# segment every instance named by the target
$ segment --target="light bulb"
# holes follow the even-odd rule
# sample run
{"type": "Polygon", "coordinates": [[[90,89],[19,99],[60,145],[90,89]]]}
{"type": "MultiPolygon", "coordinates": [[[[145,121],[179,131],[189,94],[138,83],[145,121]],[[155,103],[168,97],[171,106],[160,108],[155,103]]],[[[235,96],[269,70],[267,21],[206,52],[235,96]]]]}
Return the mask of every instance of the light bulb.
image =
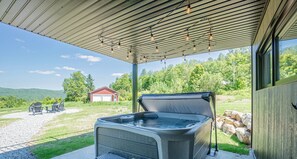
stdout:
{"type": "Polygon", "coordinates": [[[209,52],[211,48],[211,47],[209,44],[208,49],[209,52]]]}
{"type": "Polygon", "coordinates": [[[209,40],[212,40],[213,38],[213,36],[210,32],[209,36],[209,40]]]}
{"type": "Polygon", "coordinates": [[[187,31],[186,40],[187,41],[191,40],[190,39],[189,33],[187,31]]]}
{"type": "Polygon", "coordinates": [[[121,44],[119,40],[118,47],[119,50],[121,48],[121,44]]]}
{"type": "Polygon", "coordinates": [[[142,62],[142,58],[140,58],[140,62],[142,62]]]}
{"type": "Polygon", "coordinates": [[[111,53],[114,53],[113,47],[111,47],[111,53]]]}
{"type": "Polygon", "coordinates": [[[186,60],[185,54],[182,54],[182,55],[184,59],[185,62],[186,60]]]}
{"type": "Polygon", "coordinates": [[[127,55],[126,57],[127,61],[129,59],[129,55],[127,55]]]}
{"type": "Polygon", "coordinates": [[[103,41],[102,39],[101,42],[100,46],[102,47],[104,42],[103,41]]]}
{"type": "Polygon", "coordinates": [[[151,41],[155,41],[155,39],[152,33],[151,34],[151,41]]]}
{"type": "Polygon", "coordinates": [[[191,8],[190,4],[188,4],[186,9],[186,13],[189,14],[191,13],[191,8]]]}
{"type": "Polygon", "coordinates": [[[158,46],[156,46],[156,53],[160,52],[159,51],[158,46]]]}
{"type": "Polygon", "coordinates": [[[193,45],[193,51],[196,51],[196,45],[193,45]]]}

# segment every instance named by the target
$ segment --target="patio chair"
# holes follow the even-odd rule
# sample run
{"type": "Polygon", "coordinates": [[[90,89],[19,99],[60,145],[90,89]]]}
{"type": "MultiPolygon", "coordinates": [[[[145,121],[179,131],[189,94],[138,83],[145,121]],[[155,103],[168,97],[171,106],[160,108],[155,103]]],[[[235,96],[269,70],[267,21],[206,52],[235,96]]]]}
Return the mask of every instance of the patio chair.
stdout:
{"type": "Polygon", "coordinates": [[[64,100],[62,100],[59,105],[58,108],[59,111],[64,111],[65,110],[64,105],[64,100]]]}
{"type": "Polygon", "coordinates": [[[43,109],[42,104],[43,103],[38,102],[34,103],[32,103],[29,107],[29,112],[32,112],[34,116],[37,112],[38,113],[42,114],[43,109]]]}
{"type": "Polygon", "coordinates": [[[47,113],[50,113],[48,112],[52,113],[53,111],[53,113],[61,111],[62,111],[66,110],[64,108],[64,101],[61,101],[59,105],[58,102],[54,102],[52,105],[52,109],[50,111],[47,106],[46,109],[47,113]]]}

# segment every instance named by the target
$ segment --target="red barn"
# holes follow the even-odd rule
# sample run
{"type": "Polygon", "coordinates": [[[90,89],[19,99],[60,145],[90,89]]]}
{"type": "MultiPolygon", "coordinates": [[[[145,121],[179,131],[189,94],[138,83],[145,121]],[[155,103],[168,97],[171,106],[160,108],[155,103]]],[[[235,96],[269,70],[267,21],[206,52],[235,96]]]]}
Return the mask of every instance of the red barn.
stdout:
{"type": "Polygon", "coordinates": [[[90,100],[91,102],[108,101],[118,101],[118,93],[115,91],[107,87],[103,87],[98,89],[97,89],[91,92],[90,93],[90,100]]]}

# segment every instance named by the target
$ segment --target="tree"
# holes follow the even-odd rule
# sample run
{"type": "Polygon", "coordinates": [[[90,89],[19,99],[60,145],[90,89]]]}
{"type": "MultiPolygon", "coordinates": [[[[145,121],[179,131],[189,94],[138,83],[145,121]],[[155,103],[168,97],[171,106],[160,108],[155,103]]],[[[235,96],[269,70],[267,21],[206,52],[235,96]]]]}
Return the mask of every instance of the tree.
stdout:
{"type": "Polygon", "coordinates": [[[89,92],[93,91],[95,88],[94,84],[94,80],[90,74],[89,73],[86,79],[86,84],[88,93],[89,92]]]}
{"type": "Polygon", "coordinates": [[[131,75],[129,74],[123,74],[122,76],[116,79],[116,81],[111,84],[110,87],[115,90],[119,92],[120,96],[120,100],[131,100],[132,96],[132,82],[131,75]]]}
{"type": "Polygon", "coordinates": [[[199,81],[201,78],[201,77],[204,73],[204,69],[203,65],[199,64],[198,64],[192,72],[190,76],[189,85],[188,91],[192,92],[197,91],[199,90],[201,86],[199,81]]]}
{"type": "Polygon", "coordinates": [[[72,73],[70,78],[68,78],[64,79],[63,85],[64,91],[66,94],[66,101],[86,101],[87,97],[88,89],[86,83],[86,77],[79,71],[77,72],[72,73]]]}

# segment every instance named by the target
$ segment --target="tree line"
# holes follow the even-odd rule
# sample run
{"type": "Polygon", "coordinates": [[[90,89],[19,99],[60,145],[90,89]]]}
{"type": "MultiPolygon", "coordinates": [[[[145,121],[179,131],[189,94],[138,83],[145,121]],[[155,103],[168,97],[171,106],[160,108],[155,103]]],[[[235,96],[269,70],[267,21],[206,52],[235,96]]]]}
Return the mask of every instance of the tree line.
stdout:
{"type": "MultiPolygon", "coordinates": [[[[251,88],[251,56],[250,48],[244,48],[228,50],[228,53],[220,54],[217,59],[210,58],[206,61],[190,60],[174,66],[172,64],[166,68],[165,67],[159,71],[148,71],[144,69],[140,73],[138,87],[139,94],[148,93],[184,93],[188,92],[211,91],[221,94],[226,92],[246,89],[247,90],[251,88]]],[[[280,57],[280,69],[281,77],[289,77],[297,74],[297,47],[291,47],[284,50],[280,57]]],[[[110,86],[113,89],[119,92],[120,96],[120,100],[131,100],[132,83],[131,74],[124,74],[113,82],[110,86]]]]}

